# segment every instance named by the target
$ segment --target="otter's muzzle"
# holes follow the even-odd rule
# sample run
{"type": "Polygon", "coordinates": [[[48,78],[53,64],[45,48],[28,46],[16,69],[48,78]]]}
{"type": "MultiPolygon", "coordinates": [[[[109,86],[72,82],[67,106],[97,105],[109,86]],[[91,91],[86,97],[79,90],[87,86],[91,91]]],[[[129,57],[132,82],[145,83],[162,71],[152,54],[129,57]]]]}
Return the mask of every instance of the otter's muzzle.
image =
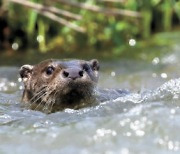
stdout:
{"type": "Polygon", "coordinates": [[[73,80],[77,79],[78,78],[82,78],[84,74],[84,71],[78,68],[70,68],[62,70],[62,77],[65,78],[69,78],[73,80]]]}

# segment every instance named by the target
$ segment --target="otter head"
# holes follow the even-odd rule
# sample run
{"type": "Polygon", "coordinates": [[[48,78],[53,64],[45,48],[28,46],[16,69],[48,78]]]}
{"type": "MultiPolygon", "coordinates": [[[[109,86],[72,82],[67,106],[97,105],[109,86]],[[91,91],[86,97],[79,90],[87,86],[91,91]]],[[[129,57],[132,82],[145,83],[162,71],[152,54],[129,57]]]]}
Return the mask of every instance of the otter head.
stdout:
{"type": "Polygon", "coordinates": [[[33,109],[41,110],[46,108],[52,112],[58,110],[62,110],[66,108],[72,108],[77,109],[90,104],[93,97],[94,88],[96,85],[98,80],[98,76],[99,64],[97,60],[86,61],[82,60],[64,60],[62,61],[58,60],[54,60],[50,59],[52,60],[47,60],[33,66],[31,65],[23,65],[20,70],[20,75],[24,83],[24,91],[22,100],[25,102],[33,109]]]}

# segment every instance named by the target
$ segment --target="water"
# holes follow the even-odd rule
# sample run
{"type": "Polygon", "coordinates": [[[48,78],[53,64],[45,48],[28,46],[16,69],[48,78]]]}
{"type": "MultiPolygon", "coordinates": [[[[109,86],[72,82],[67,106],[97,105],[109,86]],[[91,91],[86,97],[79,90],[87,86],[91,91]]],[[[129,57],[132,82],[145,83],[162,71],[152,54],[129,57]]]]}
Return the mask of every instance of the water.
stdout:
{"type": "Polygon", "coordinates": [[[180,46],[173,46],[172,53],[161,58],[155,57],[151,63],[140,61],[130,61],[124,60],[113,62],[102,62],[99,86],[101,88],[121,88],[128,89],[133,92],[129,95],[110,101],[104,102],[94,107],[77,110],[68,109],[62,112],[53,113],[48,115],[40,112],[24,109],[20,107],[20,100],[22,93],[22,84],[18,82],[18,68],[14,67],[1,67],[0,70],[0,153],[14,154],[25,153],[40,153],[47,154],[51,153],[56,154],[62,153],[97,154],[103,153],[104,154],[148,154],[152,153],[157,154],[163,154],[180,153],[180,136],[179,132],[180,128],[180,77],[180,53],[177,51],[180,50],[180,46]]]}

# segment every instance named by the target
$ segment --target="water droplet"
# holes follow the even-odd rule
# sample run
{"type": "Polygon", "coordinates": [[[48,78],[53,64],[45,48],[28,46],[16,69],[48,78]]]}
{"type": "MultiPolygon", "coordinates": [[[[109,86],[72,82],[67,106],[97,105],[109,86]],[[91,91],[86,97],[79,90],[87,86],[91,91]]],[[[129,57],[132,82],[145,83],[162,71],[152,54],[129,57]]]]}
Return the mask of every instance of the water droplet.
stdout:
{"type": "Polygon", "coordinates": [[[18,78],[18,82],[22,82],[22,78],[18,78]]]}
{"type": "Polygon", "coordinates": [[[113,77],[117,74],[115,72],[111,72],[111,76],[113,77]]]}
{"type": "Polygon", "coordinates": [[[128,132],[127,131],[126,136],[130,137],[132,135],[131,132],[128,132]]]}
{"type": "Polygon", "coordinates": [[[165,78],[163,79],[167,78],[167,74],[165,73],[161,73],[161,78],[165,78]]]}
{"type": "Polygon", "coordinates": [[[157,65],[160,61],[161,60],[157,57],[155,57],[152,61],[153,66],[154,65],[157,65]]]}
{"type": "Polygon", "coordinates": [[[16,83],[12,82],[10,82],[10,86],[12,87],[15,87],[16,85],[16,83]]]}
{"type": "Polygon", "coordinates": [[[96,140],[99,138],[106,136],[104,135],[109,135],[116,136],[117,135],[116,131],[110,129],[106,129],[102,128],[103,129],[97,129],[96,132],[96,136],[95,134],[93,138],[96,140]]]}
{"type": "Polygon", "coordinates": [[[45,38],[41,35],[39,35],[38,34],[37,39],[38,42],[42,42],[44,39],[45,38]]]}
{"type": "Polygon", "coordinates": [[[136,133],[137,136],[144,136],[145,134],[145,132],[141,130],[137,130],[136,133]]]}
{"type": "Polygon", "coordinates": [[[19,86],[19,90],[22,90],[23,88],[23,86],[19,86]]]}
{"type": "Polygon", "coordinates": [[[70,109],[68,108],[64,110],[64,112],[69,113],[74,113],[76,111],[74,109],[70,109]]]}
{"type": "Polygon", "coordinates": [[[174,146],[172,141],[170,141],[169,140],[168,145],[169,150],[173,150],[174,146]]]}
{"type": "Polygon", "coordinates": [[[18,43],[14,42],[12,45],[12,49],[14,50],[18,50],[19,46],[18,43]]]}
{"type": "Polygon", "coordinates": [[[136,40],[134,39],[130,39],[129,42],[130,47],[131,46],[135,46],[136,44],[136,40]]]}
{"type": "Polygon", "coordinates": [[[176,112],[176,110],[175,109],[171,109],[170,112],[171,114],[175,114],[176,112]]]}
{"type": "Polygon", "coordinates": [[[26,82],[27,80],[27,78],[23,78],[23,82],[26,82]]]}
{"type": "Polygon", "coordinates": [[[159,140],[158,138],[158,142],[161,146],[162,145],[164,144],[164,140],[160,138],[159,140]]]}

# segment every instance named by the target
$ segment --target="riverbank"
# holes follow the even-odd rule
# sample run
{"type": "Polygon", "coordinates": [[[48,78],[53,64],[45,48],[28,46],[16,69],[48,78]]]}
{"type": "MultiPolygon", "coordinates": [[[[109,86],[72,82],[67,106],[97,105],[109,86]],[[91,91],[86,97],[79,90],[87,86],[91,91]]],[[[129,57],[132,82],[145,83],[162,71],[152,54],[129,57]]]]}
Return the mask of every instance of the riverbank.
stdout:
{"type": "Polygon", "coordinates": [[[2,51],[0,54],[0,65],[4,65],[8,66],[15,65],[19,66],[25,63],[36,63],[44,59],[53,58],[55,58],[62,59],[67,58],[90,59],[95,58],[103,60],[108,60],[127,59],[131,59],[147,61],[151,61],[156,57],[160,57],[165,54],[171,52],[172,47],[179,43],[180,37],[180,31],[175,31],[177,32],[158,33],[154,35],[150,38],[145,40],[139,41],[132,38],[127,43],[127,47],[123,49],[120,48],[116,50],[108,49],[102,49],[98,51],[90,51],[87,49],[82,49],[78,51],[68,51],[70,52],[61,51],[58,49],[44,53],[40,52],[36,49],[29,49],[21,51],[10,50],[8,51],[2,51]]]}

